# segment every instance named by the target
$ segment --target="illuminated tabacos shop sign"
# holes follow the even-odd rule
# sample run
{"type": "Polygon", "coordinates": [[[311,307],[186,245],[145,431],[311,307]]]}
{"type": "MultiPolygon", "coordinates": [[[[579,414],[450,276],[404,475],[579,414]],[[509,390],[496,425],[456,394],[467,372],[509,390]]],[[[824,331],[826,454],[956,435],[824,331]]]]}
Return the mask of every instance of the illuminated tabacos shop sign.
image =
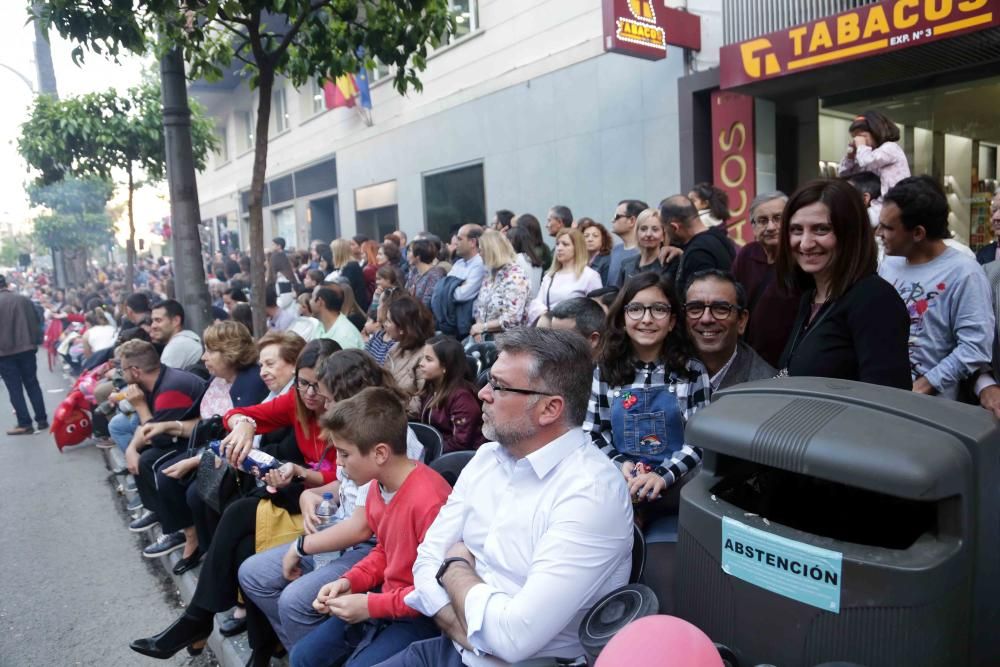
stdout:
{"type": "Polygon", "coordinates": [[[659,60],[667,57],[667,44],[700,50],[700,19],[695,15],[667,7],[663,0],[603,0],[604,50],[651,60],[659,60]]]}
{"type": "Polygon", "coordinates": [[[723,47],[720,60],[720,86],[724,89],[904,48],[999,25],[1000,0],[886,0],[881,2],[739,43],[723,47]]]}

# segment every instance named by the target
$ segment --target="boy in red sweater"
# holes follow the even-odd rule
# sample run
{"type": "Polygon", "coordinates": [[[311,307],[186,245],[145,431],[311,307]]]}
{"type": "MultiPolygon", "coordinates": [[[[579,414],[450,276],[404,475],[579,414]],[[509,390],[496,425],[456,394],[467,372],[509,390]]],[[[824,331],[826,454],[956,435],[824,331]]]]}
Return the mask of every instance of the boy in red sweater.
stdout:
{"type": "Polygon", "coordinates": [[[407,416],[397,394],[384,388],[370,386],[352,398],[337,403],[322,417],[320,422],[336,447],[339,461],[348,476],[360,485],[373,480],[365,506],[367,523],[379,541],[370,553],[339,579],[323,586],[312,606],[332,616],[295,645],[290,658],[292,667],[331,667],[346,658],[345,667],[367,667],[385,660],[414,642],[440,634],[434,622],[406,605],[403,599],[414,588],[412,574],[417,548],[451,491],[444,479],[426,465],[409,460],[406,453],[407,416]]]}

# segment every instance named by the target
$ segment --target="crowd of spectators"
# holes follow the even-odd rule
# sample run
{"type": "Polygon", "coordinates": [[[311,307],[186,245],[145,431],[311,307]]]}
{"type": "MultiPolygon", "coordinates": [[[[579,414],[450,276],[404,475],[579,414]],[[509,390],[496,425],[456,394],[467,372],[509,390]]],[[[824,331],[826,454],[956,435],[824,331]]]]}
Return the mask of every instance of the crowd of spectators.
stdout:
{"type": "MultiPolygon", "coordinates": [[[[1000,416],[995,302],[1000,251],[984,258],[985,271],[950,239],[946,195],[931,178],[905,175],[891,147],[893,124],[880,115],[856,118],[844,178],[812,181],[791,194],[760,193],[749,206],[754,241],[738,248],[728,236],[725,194],[706,183],[652,206],[627,198],[608,209],[609,226],[553,205],[543,224],[532,214],[499,210],[488,227],[465,223],[446,241],[427,233],[316,241],[299,253],[277,237],[267,255],[267,332],[254,339],[246,317],[249,267],[241,253],[215,257],[208,265],[216,321],[202,333],[187,330],[183,306],[170,298],[169,266],[128,296],[109,278],[72,295],[36,284],[45,320],[81,324],[80,354],[65,359],[81,369],[106,366],[106,381],[96,394],[114,409],[97,444],[121,447],[140,494],[131,531],[160,527],[163,535],[143,552],[152,559],[182,549],[175,572],[202,567],[192,603],[170,628],[132,643],[134,650],[157,658],[200,650],[221,612],[224,634],[248,631],[255,666],[287,651],[293,665],[475,665],[582,654],[575,627],[597,599],[627,581],[634,523],[649,542],[668,545],[662,568],[670,570],[681,488],[698,472],[702,452],[685,440],[686,423],[722,389],[745,382],[785,376],[820,376],[871,383],[977,404],[1000,416]],[[444,453],[475,452],[453,489],[426,463],[435,463],[413,431],[417,424],[437,430],[444,453]],[[881,190],[864,193],[856,186],[858,166],[871,168],[881,190]],[[259,451],[283,464],[257,476],[246,472],[259,451]],[[321,524],[316,510],[328,492],[338,508],[332,525],[321,524]]],[[[0,341],[0,367],[11,388],[13,358],[25,352],[0,341]]],[[[9,288],[0,293],[0,321],[17,308],[9,288]]],[[[32,430],[27,408],[20,397],[19,428],[32,430]]],[[[991,206],[993,225],[1000,232],[1000,195],[991,206]]]]}

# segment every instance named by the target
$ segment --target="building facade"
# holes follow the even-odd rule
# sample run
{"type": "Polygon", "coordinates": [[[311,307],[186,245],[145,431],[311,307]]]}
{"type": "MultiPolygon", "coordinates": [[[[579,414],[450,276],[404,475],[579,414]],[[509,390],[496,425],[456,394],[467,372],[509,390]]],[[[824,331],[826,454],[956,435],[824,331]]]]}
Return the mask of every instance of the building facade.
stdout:
{"type": "MultiPolygon", "coordinates": [[[[606,51],[605,18],[612,11],[642,15],[660,4],[636,0],[454,0],[460,35],[429,58],[421,93],[397,94],[384,72],[371,73],[371,125],[354,109],[326,109],[318,83],[298,91],[279,79],[273,97],[265,202],[265,241],[280,235],[299,248],[314,238],[329,239],[361,233],[376,239],[398,227],[410,234],[426,229],[445,237],[460,223],[490,221],[498,208],[543,216],[552,204],[569,205],[576,215],[609,221],[620,198],[637,197],[653,202],[682,190],[677,100],[678,80],[696,69],[716,66],[722,38],[720,2],[686,2],[688,12],[701,15],[700,52],[668,44],[663,59],[651,60],[606,51]]],[[[194,84],[190,90],[215,119],[222,146],[198,181],[203,224],[222,245],[247,244],[247,203],[252,164],[256,95],[238,76],[213,85],[194,84]]]]}

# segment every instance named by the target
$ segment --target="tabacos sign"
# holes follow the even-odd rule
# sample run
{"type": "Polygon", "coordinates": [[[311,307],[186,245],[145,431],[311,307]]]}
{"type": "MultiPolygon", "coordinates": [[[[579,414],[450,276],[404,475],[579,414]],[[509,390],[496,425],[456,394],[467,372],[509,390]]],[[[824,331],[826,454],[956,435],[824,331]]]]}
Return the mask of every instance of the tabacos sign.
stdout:
{"type": "Polygon", "coordinates": [[[749,204],[756,191],[755,139],[754,134],[754,98],[737,93],[717,90],[711,94],[711,119],[713,142],[713,182],[728,194],[730,211],[729,234],[741,244],[754,239],[749,219],[749,204]]]}
{"type": "Polygon", "coordinates": [[[725,89],[823,66],[870,56],[1000,25],[1000,0],[886,0],[722,48],[720,62],[720,86],[725,89]]]}
{"type": "Polygon", "coordinates": [[[667,44],[700,50],[700,20],[697,15],[666,7],[664,0],[603,0],[604,42],[605,51],[625,54],[651,60],[658,60],[667,57],[667,44]]]}

